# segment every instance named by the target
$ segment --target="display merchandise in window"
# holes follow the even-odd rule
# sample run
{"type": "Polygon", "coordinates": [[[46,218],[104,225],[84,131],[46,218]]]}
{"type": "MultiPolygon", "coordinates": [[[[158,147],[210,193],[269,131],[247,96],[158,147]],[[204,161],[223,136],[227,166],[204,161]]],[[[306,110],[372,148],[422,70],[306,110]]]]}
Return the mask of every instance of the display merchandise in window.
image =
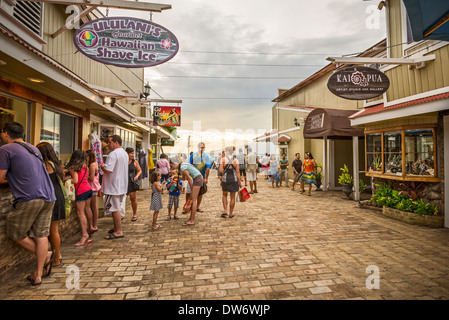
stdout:
{"type": "Polygon", "coordinates": [[[384,132],[384,162],[385,166],[384,171],[385,174],[402,175],[403,168],[402,167],[402,131],[395,131],[393,132],[384,132]]]}
{"type": "Polygon", "coordinates": [[[367,171],[372,172],[382,172],[382,137],[381,133],[376,133],[372,134],[366,134],[366,147],[367,167],[367,171]]]}
{"type": "Polygon", "coordinates": [[[405,146],[406,168],[406,175],[435,176],[434,141],[433,129],[419,129],[415,130],[405,130],[405,146]]]}

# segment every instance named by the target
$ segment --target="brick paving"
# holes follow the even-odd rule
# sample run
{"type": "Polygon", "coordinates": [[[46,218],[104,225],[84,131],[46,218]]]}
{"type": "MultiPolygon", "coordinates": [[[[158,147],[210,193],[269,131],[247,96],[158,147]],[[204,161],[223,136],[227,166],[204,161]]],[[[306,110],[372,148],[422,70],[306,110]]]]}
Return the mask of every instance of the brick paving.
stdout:
{"type": "MultiPolygon", "coordinates": [[[[137,222],[131,222],[131,208],[127,206],[127,215],[123,223],[125,238],[113,240],[103,239],[112,225],[111,218],[101,218],[99,223],[100,231],[93,235],[91,244],[81,248],[73,247],[80,237],[73,237],[62,244],[63,266],[53,269],[52,275],[37,287],[31,287],[24,273],[0,286],[0,299],[33,299],[50,300],[83,299],[116,300],[133,299],[164,300],[197,300],[201,299],[268,300],[286,299],[301,300],[332,300],[351,299],[368,300],[423,299],[427,300],[449,299],[449,230],[408,225],[383,216],[378,212],[358,208],[356,202],[344,200],[342,192],[313,192],[311,198],[286,188],[274,188],[262,178],[258,179],[259,191],[248,202],[236,204],[235,219],[224,219],[219,216],[222,212],[221,192],[216,175],[211,174],[209,189],[202,206],[205,212],[197,214],[196,226],[190,227],[180,226],[187,216],[179,214],[180,220],[165,221],[167,209],[163,209],[159,215],[159,221],[164,227],[156,231],[151,230],[150,194],[148,190],[138,192],[139,210],[137,222]],[[368,289],[365,282],[373,273],[367,271],[368,266],[377,266],[380,276],[378,289],[368,289]],[[79,289],[67,289],[71,267],[78,267],[80,274],[79,289]]],[[[166,192],[163,196],[164,207],[169,202],[166,192]]]]}

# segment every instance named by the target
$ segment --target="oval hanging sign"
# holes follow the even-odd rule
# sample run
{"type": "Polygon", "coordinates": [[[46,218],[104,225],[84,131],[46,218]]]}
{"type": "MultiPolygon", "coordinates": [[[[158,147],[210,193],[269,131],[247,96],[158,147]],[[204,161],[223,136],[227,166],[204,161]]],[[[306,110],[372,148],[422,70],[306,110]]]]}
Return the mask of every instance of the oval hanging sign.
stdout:
{"type": "Polygon", "coordinates": [[[113,17],[94,20],[84,24],[75,33],[74,38],[74,42],[79,51],[88,57],[101,63],[128,68],[137,67],[141,68],[154,66],[168,61],[174,57],[179,49],[179,44],[177,39],[174,34],[165,28],[150,21],[136,18],[126,17],[113,17]]]}
{"type": "Polygon", "coordinates": [[[337,71],[329,77],[327,85],[330,91],[336,95],[343,98],[353,100],[362,100],[371,99],[379,96],[388,90],[390,84],[389,79],[384,73],[374,68],[357,66],[355,67],[348,67],[337,71]]]}

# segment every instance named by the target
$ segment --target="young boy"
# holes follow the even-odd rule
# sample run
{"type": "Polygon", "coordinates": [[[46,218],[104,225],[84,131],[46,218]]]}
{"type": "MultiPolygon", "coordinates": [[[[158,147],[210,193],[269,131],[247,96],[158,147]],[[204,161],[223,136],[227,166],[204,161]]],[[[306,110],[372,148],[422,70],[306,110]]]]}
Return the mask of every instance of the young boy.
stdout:
{"type": "Polygon", "coordinates": [[[174,218],[175,220],[179,219],[177,215],[177,210],[179,206],[179,199],[182,187],[182,182],[179,177],[180,176],[176,175],[176,170],[172,170],[174,171],[171,171],[171,175],[167,181],[167,189],[169,190],[169,194],[168,213],[167,221],[171,220],[171,210],[174,205],[174,218]]]}

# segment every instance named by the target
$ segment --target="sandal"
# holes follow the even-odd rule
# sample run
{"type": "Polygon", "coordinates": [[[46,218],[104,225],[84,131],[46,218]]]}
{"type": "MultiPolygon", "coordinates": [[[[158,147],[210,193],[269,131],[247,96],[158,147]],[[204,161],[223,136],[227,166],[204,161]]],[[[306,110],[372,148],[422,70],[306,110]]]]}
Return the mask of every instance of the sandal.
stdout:
{"type": "Polygon", "coordinates": [[[221,213],[221,218],[227,218],[228,214],[227,216],[227,213],[223,213],[222,215],[221,213]]]}
{"type": "Polygon", "coordinates": [[[105,238],[106,240],[110,240],[119,238],[123,238],[124,236],[124,234],[118,236],[113,233],[111,233],[106,237],[105,238]]]}
{"type": "Polygon", "coordinates": [[[90,239],[86,240],[85,242],[81,242],[81,241],[75,244],[76,247],[81,247],[88,244],[92,242],[92,240],[90,239]]]}
{"type": "Polygon", "coordinates": [[[46,271],[45,274],[43,272],[43,277],[45,277],[50,276],[52,268],[53,263],[53,259],[55,252],[54,250],[53,250],[49,261],[45,264],[44,265],[44,271],[46,271]]]}
{"type": "Polygon", "coordinates": [[[171,219],[171,217],[169,215],[166,219],[166,221],[170,221],[171,219]]]}
{"type": "Polygon", "coordinates": [[[136,217],[132,217],[131,221],[133,221],[133,222],[138,220],[138,218],[136,217]]]}
{"type": "Polygon", "coordinates": [[[183,222],[182,225],[183,226],[192,226],[196,224],[194,223],[189,223],[186,221],[187,222],[183,222]]]}
{"type": "Polygon", "coordinates": [[[178,220],[180,218],[176,215],[175,214],[173,219],[175,220],[178,220]]]}
{"type": "Polygon", "coordinates": [[[300,194],[303,194],[305,191],[306,190],[300,190],[300,194]]]}
{"type": "Polygon", "coordinates": [[[236,216],[234,215],[230,215],[229,218],[234,218],[236,216]]]}
{"type": "Polygon", "coordinates": [[[155,226],[153,226],[153,230],[157,230],[163,227],[161,226],[163,225],[158,224],[155,226]]]}
{"type": "Polygon", "coordinates": [[[27,281],[28,280],[30,281],[32,286],[37,286],[42,284],[42,279],[41,282],[37,283],[36,284],[35,279],[33,279],[32,275],[28,275],[27,277],[27,281]]]}

